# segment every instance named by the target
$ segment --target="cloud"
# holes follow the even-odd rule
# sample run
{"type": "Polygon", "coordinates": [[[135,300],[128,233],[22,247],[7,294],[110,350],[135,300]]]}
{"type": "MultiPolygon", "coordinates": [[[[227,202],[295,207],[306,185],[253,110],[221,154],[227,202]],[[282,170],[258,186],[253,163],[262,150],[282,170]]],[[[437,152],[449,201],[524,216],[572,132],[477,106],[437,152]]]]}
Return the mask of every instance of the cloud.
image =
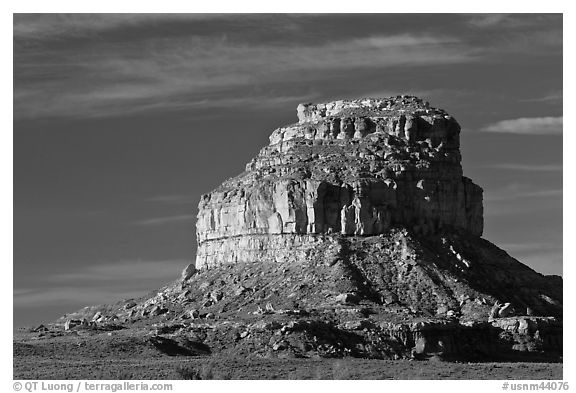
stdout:
{"type": "Polygon", "coordinates": [[[171,216],[164,217],[160,217],[142,220],[137,221],[132,224],[140,226],[152,226],[169,224],[176,223],[188,223],[193,221],[197,218],[195,215],[187,214],[171,216]]]}
{"type": "Polygon", "coordinates": [[[493,203],[496,202],[513,202],[533,198],[558,198],[563,196],[563,188],[551,187],[547,188],[539,184],[529,184],[513,182],[500,188],[486,189],[484,192],[484,201],[488,204],[490,209],[485,210],[489,214],[491,209],[494,213],[496,209],[498,214],[513,214],[525,209],[540,209],[555,208],[562,209],[562,204],[554,203],[532,203],[528,206],[520,203],[493,203]]]}
{"type": "Polygon", "coordinates": [[[16,296],[20,296],[25,295],[36,292],[36,290],[31,288],[21,288],[17,289],[14,289],[13,291],[13,295],[16,296]]]}
{"type": "Polygon", "coordinates": [[[97,282],[108,283],[112,281],[123,282],[127,285],[131,283],[137,283],[141,281],[152,280],[164,282],[177,278],[181,269],[188,265],[191,261],[184,259],[175,259],[171,260],[157,260],[153,261],[139,260],[123,260],[116,262],[109,262],[88,266],[83,269],[66,273],[61,273],[49,275],[45,277],[44,281],[48,282],[66,284],[82,282],[97,282]]]}
{"type": "Polygon", "coordinates": [[[561,14],[525,14],[517,13],[513,14],[501,13],[487,13],[485,14],[472,14],[468,16],[467,24],[475,28],[482,29],[510,29],[529,28],[533,29],[541,27],[546,27],[553,23],[563,22],[561,14]]]}
{"type": "Polygon", "coordinates": [[[128,298],[143,296],[152,289],[163,285],[178,278],[180,271],[192,261],[184,259],[148,261],[136,260],[125,260],[103,263],[64,273],[57,273],[45,276],[37,282],[34,288],[14,288],[14,307],[36,307],[41,305],[52,306],[56,304],[86,304],[109,303],[128,298]]]}
{"type": "MultiPolygon", "coordinates": [[[[329,41],[290,42],[288,35],[285,42],[275,43],[255,41],[231,42],[221,34],[203,35],[156,36],[131,41],[109,42],[105,40],[90,40],[81,47],[58,46],[50,44],[26,46],[16,36],[15,43],[14,111],[16,119],[49,116],[88,117],[110,116],[170,109],[218,107],[235,107],[244,105],[279,106],[289,102],[307,101],[311,99],[310,82],[335,72],[347,71],[354,72],[365,68],[412,67],[471,62],[475,57],[456,37],[407,34],[375,35],[351,39],[339,38],[329,41]]],[[[104,25],[121,23],[114,20],[96,22],[104,25]]],[[[26,28],[19,27],[20,35],[26,28]]]]}
{"type": "Polygon", "coordinates": [[[514,191],[510,191],[504,190],[493,192],[485,192],[485,196],[484,200],[489,202],[500,201],[508,201],[527,198],[541,198],[558,197],[562,197],[563,193],[563,189],[552,189],[548,190],[534,190],[514,191]]]}
{"type": "Polygon", "coordinates": [[[75,286],[66,287],[35,289],[28,289],[26,294],[14,294],[13,303],[14,307],[21,308],[45,306],[47,307],[57,305],[61,306],[65,305],[76,306],[80,304],[84,305],[105,304],[113,303],[125,299],[136,298],[144,295],[149,292],[150,288],[144,289],[127,291],[116,287],[110,287],[90,288],[75,286]]]}
{"type": "Polygon", "coordinates": [[[483,166],[486,168],[500,169],[516,171],[537,172],[563,172],[563,164],[538,164],[540,165],[532,164],[520,164],[504,163],[502,164],[492,164],[483,166]]]}
{"type": "Polygon", "coordinates": [[[535,135],[562,135],[563,117],[536,117],[534,118],[520,118],[500,121],[486,126],[481,129],[481,131],[489,132],[518,134],[535,135]]]}
{"type": "MultiPolygon", "coordinates": [[[[536,56],[561,56],[563,52],[563,46],[562,14],[474,14],[468,16],[467,25],[472,29],[463,31],[477,34],[482,36],[482,43],[478,43],[478,49],[484,56],[494,59],[507,55],[536,56]]],[[[562,72],[561,67],[558,72],[562,72]]]]}
{"type": "Polygon", "coordinates": [[[386,18],[382,17],[382,28],[345,26],[335,31],[335,21],[346,25],[347,16],[227,14],[15,14],[14,19],[14,113],[16,119],[60,116],[81,118],[117,116],[156,111],[266,105],[272,107],[288,103],[313,100],[317,96],[308,90],[324,78],[333,82],[337,78],[353,80],[366,69],[409,68],[407,72],[427,72],[414,67],[461,64],[499,59],[514,52],[530,56],[562,52],[561,15],[532,15],[481,14],[468,16],[470,25],[461,32],[439,27],[433,16],[425,33],[406,33],[406,26],[386,25],[386,18]],[[484,31],[474,32],[472,26],[527,26],[527,28],[479,37],[484,31]]]}
{"type": "MultiPolygon", "coordinates": [[[[519,199],[534,198],[553,198],[562,197],[563,193],[562,189],[538,190],[515,190],[503,189],[505,190],[494,191],[488,192],[487,190],[484,194],[484,199],[486,202],[507,201],[514,201],[519,199]]],[[[561,204],[559,207],[562,208],[561,204]]]]}
{"type": "Polygon", "coordinates": [[[189,203],[197,204],[198,194],[173,194],[171,195],[159,195],[151,197],[144,199],[145,202],[153,203],[166,204],[191,204],[189,203]]]}
{"type": "Polygon", "coordinates": [[[523,102],[539,102],[553,104],[558,104],[562,102],[563,100],[563,93],[562,91],[559,91],[555,92],[550,92],[550,93],[543,96],[538,97],[529,99],[525,99],[521,101],[523,102]]]}
{"type": "MultiPolygon", "coordinates": [[[[528,30],[516,32],[509,34],[506,40],[494,43],[500,49],[500,53],[505,52],[509,54],[529,55],[534,56],[540,55],[561,56],[563,49],[563,31],[560,27],[550,29],[534,31],[528,30]]],[[[561,67],[558,67],[557,72],[561,73],[561,67]]]]}
{"type": "Polygon", "coordinates": [[[533,242],[529,243],[508,243],[500,244],[499,247],[505,250],[510,253],[518,254],[522,254],[538,252],[554,250],[558,250],[558,245],[553,243],[545,242],[533,242]]]}
{"type": "Polygon", "coordinates": [[[153,25],[162,23],[185,22],[230,18],[241,18],[243,15],[223,14],[197,14],[175,13],[155,14],[149,13],[119,14],[106,13],[102,14],[14,14],[13,32],[15,39],[24,39],[47,40],[64,39],[68,37],[87,37],[115,29],[145,25],[153,25]]]}
{"type": "Polygon", "coordinates": [[[507,14],[481,14],[470,17],[468,21],[470,25],[480,28],[484,28],[497,26],[501,25],[505,22],[510,21],[510,16],[507,14]]]}

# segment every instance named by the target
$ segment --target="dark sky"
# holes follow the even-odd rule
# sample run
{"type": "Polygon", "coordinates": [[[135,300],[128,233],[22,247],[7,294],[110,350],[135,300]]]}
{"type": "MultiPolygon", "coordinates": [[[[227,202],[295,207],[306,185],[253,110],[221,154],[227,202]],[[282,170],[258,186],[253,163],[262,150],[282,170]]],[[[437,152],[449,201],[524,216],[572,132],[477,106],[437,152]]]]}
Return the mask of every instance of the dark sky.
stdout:
{"type": "Polygon", "coordinates": [[[417,95],[452,114],[462,126],[463,171],[485,190],[485,237],[540,273],[562,275],[562,15],[488,15],[398,14],[254,15],[147,14],[49,15],[19,14],[14,16],[14,325],[45,322],[83,306],[139,296],[176,278],[195,255],[195,218],[199,196],[238,173],[266,142],[274,128],[295,122],[297,103],[407,94],[417,95]]]}

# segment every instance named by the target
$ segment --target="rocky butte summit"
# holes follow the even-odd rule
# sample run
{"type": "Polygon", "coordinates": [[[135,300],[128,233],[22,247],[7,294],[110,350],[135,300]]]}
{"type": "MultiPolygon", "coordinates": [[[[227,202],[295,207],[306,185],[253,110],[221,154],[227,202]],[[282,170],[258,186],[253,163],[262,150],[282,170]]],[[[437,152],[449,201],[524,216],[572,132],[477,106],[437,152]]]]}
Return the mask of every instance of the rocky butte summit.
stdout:
{"type": "Polygon", "coordinates": [[[211,193],[202,196],[197,223],[198,251],[195,267],[204,268],[227,263],[257,261],[266,262],[305,259],[309,250],[334,239],[338,234],[351,239],[386,234],[393,228],[404,228],[422,236],[448,231],[481,236],[483,228],[482,189],[462,174],[460,150],[460,127],[453,117],[414,97],[400,97],[391,99],[366,99],[354,101],[339,101],[322,104],[302,104],[298,106],[298,123],[275,130],[270,137],[270,142],[247,167],[242,175],[227,181],[211,193]]]}
{"type": "Polygon", "coordinates": [[[483,230],[482,188],[462,174],[460,146],[461,127],[453,116],[412,95],[380,99],[343,100],[319,104],[300,104],[297,109],[298,122],[272,131],[269,142],[241,173],[200,198],[197,225],[197,260],[183,271],[182,278],[142,298],[122,301],[116,304],[89,307],[60,319],[67,332],[77,329],[105,329],[108,325],[143,330],[142,340],[161,350],[187,354],[212,353],[264,357],[301,357],[432,358],[499,359],[521,357],[562,357],[562,278],[537,273],[481,237],[483,230]]]}

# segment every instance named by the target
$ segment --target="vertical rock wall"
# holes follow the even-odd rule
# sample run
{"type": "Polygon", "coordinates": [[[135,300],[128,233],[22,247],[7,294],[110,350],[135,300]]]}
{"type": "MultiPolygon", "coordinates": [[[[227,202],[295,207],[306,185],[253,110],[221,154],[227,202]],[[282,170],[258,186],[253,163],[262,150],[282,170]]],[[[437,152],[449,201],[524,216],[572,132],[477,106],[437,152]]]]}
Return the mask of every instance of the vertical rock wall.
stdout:
{"type": "Polygon", "coordinates": [[[460,164],[459,139],[460,126],[452,117],[414,97],[401,97],[387,100],[363,100],[298,106],[299,123],[275,130],[270,137],[270,145],[262,149],[258,156],[248,164],[243,174],[226,182],[216,190],[203,196],[200,202],[197,225],[198,251],[196,264],[199,268],[238,261],[279,260],[285,252],[294,258],[313,237],[339,234],[353,236],[370,236],[384,233],[393,227],[402,226],[422,234],[434,233],[440,230],[461,230],[480,236],[482,232],[482,189],[463,176],[460,164]]]}

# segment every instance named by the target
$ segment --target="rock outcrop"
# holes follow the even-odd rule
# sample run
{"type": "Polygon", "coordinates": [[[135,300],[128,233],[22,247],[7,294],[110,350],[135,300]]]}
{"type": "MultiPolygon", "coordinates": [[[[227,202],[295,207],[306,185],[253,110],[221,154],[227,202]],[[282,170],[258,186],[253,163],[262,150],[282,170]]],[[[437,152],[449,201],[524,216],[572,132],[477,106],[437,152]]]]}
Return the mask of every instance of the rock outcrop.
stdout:
{"type": "Polygon", "coordinates": [[[270,143],[247,165],[244,173],[225,182],[217,189],[201,197],[197,225],[198,248],[196,266],[200,269],[221,264],[249,261],[271,262],[304,256],[316,244],[325,242],[330,235],[371,236],[385,233],[394,227],[405,227],[417,233],[426,234],[446,230],[457,230],[480,236],[483,228],[482,189],[462,174],[459,140],[460,126],[453,117],[415,97],[399,96],[391,99],[368,99],[297,106],[299,123],[276,129],[270,137],[270,143]]]}
{"type": "Polygon", "coordinates": [[[196,264],[185,267],[178,280],[144,297],[108,305],[89,307],[64,317],[50,332],[34,332],[42,339],[67,334],[108,332],[131,327],[155,330],[144,341],[163,353],[186,356],[213,353],[243,357],[354,357],[396,359],[508,359],[555,360],[562,357],[562,278],[543,275],[520,263],[498,247],[481,238],[483,227],[482,189],[462,174],[459,140],[460,127],[453,117],[414,97],[402,96],[384,100],[370,99],[297,106],[299,123],[273,131],[269,143],[246,167],[246,171],[200,199],[197,227],[198,245],[196,264]],[[88,327],[71,325],[92,319],[88,327]]]}

